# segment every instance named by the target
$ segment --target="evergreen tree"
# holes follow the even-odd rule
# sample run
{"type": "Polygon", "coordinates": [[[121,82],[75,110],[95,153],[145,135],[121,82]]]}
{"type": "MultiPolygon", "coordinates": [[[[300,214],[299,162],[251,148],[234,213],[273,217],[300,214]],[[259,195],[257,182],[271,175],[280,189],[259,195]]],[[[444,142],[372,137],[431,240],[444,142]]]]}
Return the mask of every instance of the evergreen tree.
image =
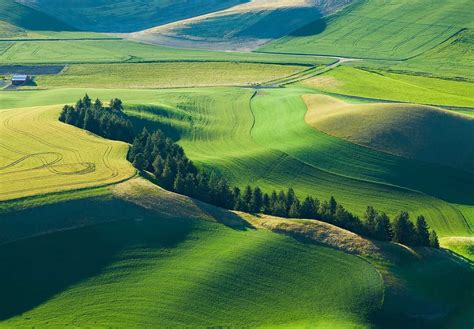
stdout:
{"type": "Polygon", "coordinates": [[[158,178],[163,187],[167,189],[171,189],[173,186],[176,174],[173,169],[171,165],[170,161],[165,161],[164,167],[163,170],[162,175],[158,178]]]}
{"type": "Polygon", "coordinates": [[[395,218],[393,230],[394,236],[394,241],[406,245],[413,246],[416,242],[416,233],[415,228],[413,224],[409,219],[409,214],[406,212],[402,212],[395,218]]]}
{"type": "Polygon", "coordinates": [[[243,211],[251,211],[252,205],[252,201],[253,195],[252,188],[249,186],[248,185],[245,189],[242,197],[243,201],[244,207],[243,211]]]}
{"type": "Polygon", "coordinates": [[[253,213],[258,213],[262,211],[263,205],[263,195],[261,189],[258,187],[256,187],[253,192],[252,196],[251,203],[250,211],[253,213]]]}
{"type": "Polygon", "coordinates": [[[134,167],[141,171],[145,169],[147,165],[146,160],[143,154],[142,153],[138,153],[137,155],[136,153],[133,163],[134,167]]]}
{"type": "Polygon", "coordinates": [[[430,246],[430,235],[428,226],[424,217],[424,216],[420,215],[417,219],[416,225],[417,239],[417,243],[422,246],[430,246]]]}
{"type": "Polygon", "coordinates": [[[296,196],[294,191],[293,188],[289,187],[287,192],[286,195],[286,207],[289,211],[290,208],[293,204],[296,199],[296,196]]]}
{"type": "Polygon", "coordinates": [[[101,110],[103,107],[103,105],[101,101],[97,98],[94,103],[94,109],[97,110],[101,110]]]}
{"type": "Polygon", "coordinates": [[[430,241],[429,245],[433,248],[439,249],[439,242],[437,234],[433,229],[430,234],[430,236],[429,241],[430,241]]]}
{"type": "Polygon", "coordinates": [[[276,205],[278,202],[278,195],[276,191],[274,190],[273,190],[270,197],[270,210],[268,214],[273,214],[273,210],[275,209],[276,205]]]}
{"type": "Polygon", "coordinates": [[[115,98],[111,100],[109,106],[112,110],[118,111],[122,111],[123,109],[122,101],[119,99],[115,98]]]}
{"type": "Polygon", "coordinates": [[[185,190],[186,179],[185,178],[182,172],[178,171],[178,172],[174,181],[173,188],[174,191],[181,194],[184,194],[185,190]]]}
{"type": "Polygon", "coordinates": [[[242,205],[241,192],[240,188],[238,187],[234,187],[232,191],[233,199],[234,200],[233,209],[237,210],[241,210],[242,205]]]}
{"type": "Polygon", "coordinates": [[[268,214],[272,213],[271,212],[271,204],[270,197],[266,192],[263,196],[263,213],[268,214]]]}
{"type": "Polygon", "coordinates": [[[334,197],[332,195],[329,201],[329,205],[330,215],[333,216],[335,215],[337,206],[337,203],[334,197]]]}
{"type": "Polygon", "coordinates": [[[278,200],[275,204],[272,211],[272,215],[279,217],[287,217],[288,213],[286,207],[286,202],[284,201],[278,200]]]}
{"type": "Polygon", "coordinates": [[[369,235],[373,236],[375,235],[376,227],[376,218],[378,217],[378,213],[377,212],[372,206],[368,206],[364,215],[364,218],[366,222],[367,232],[368,230],[369,235]]]}
{"type": "Polygon", "coordinates": [[[291,218],[301,218],[301,206],[300,201],[296,198],[295,198],[289,210],[288,215],[291,218]]]}
{"type": "Polygon", "coordinates": [[[300,209],[300,214],[302,218],[311,219],[315,219],[317,215],[316,205],[315,201],[312,197],[308,196],[304,199],[300,209]]]}
{"type": "Polygon", "coordinates": [[[83,102],[84,108],[88,109],[91,108],[92,102],[90,98],[87,93],[86,93],[83,99],[83,102]]]}
{"type": "Polygon", "coordinates": [[[384,213],[380,213],[376,218],[376,222],[374,236],[377,239],[383,241],[391,241],[393,237],[392,227],[390,221],[389,217],[384,213]]]}

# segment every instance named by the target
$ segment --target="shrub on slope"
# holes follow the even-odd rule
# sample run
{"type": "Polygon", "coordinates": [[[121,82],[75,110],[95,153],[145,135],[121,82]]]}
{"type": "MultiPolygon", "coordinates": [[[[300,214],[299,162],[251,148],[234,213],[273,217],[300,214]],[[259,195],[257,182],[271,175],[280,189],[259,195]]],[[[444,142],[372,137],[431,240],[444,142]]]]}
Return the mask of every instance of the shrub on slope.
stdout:
{"type": "Polygon", "coordinates": [[[316,95],[303,97],[308,105],[308,111],[306,115],[306,122],[312,126],[329,134],[382,151],[414,159],[451,166],[470,171],[474,171],[474,146],[472,142],[474,135],[474,120],[466,116],[456,114],[433,107],[407,104],[373,104],[353,105],[340,101],[328,96],[316,95]]]}

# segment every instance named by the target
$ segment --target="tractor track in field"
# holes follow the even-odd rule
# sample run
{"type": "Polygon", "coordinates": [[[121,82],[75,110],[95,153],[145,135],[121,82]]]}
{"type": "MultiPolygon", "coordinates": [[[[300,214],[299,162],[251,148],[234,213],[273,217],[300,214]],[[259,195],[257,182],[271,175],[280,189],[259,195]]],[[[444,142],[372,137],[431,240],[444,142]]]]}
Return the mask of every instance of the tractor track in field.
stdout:
{"type": "MultiPolygon", "coordinates": [[[[46,152],[28,153],[12,147],[0,142],[0,147],[8,151],[18,155],[19,158],[11,157],[10,162],[0,167],[0,176],[8,186],[9,183],[20,183],[19,187],[31,185],[27,183],[35,179],[40,180],[48,180],[55,176],[87,176],[97,171],[97,163],[90,162],[82,160],[80,151],[74,148],[58,145],[50,140],[46,140],[28,131],[13,126],[12,122],[24,120],[24,112],[19,111],[2,120],[2,128],[16,135],[20,135],[30,140],[57,150],[66,152],[72,155],[78,161],[70,163],[62,163],[65,155],[60,152],[50,151],[46,152]],[[18,177],[10,181],[6,178],[12,174],[22,174],[43,169],[47,169],[50,173],[49,175],[39,174],[32,177],[18,177]],[[30,160],[36,160],[41,162],[32,168],[13,170],[16,166],[20,166],[30,160]]],[[[92,179],[81,179],[78,181],[69,181],[53,184],[46,184],[36,187],[21,188],[6,192],[0,192],[0,196],[18,195],[18,194],[36,192],[41,195],[44,190],[46,194],[55,193],[54,189],[74,189],[89,188],[84,186],[90,184],[97,184],[93,187],[107,186],[113,182],[110,182],[120,176],[120,172],[118,168],[112,165],[109,160],[114,150],[114,146],[100,140],[101,137],[96,136],[97,140],[86,135],[77,134],[77,140],[101,146],[101,155],[98,159],[106,170],[102,169],[99,177],[92,179]]],[[[29,111],[26,115],[31,122],[35,122],[36,126],[35,131],[48,133],[57,132],[55,140],[69,137],[68,132],[60,130],[62,123],[51,123],[47,120],[42,119],[43,113],[40,108],[29,111]]],[[[134,176],[135,172],[129,177],[125,177],[122,181],[134,176]]],[[[21,196],[13,199],[25,198],[21,196]]]]}

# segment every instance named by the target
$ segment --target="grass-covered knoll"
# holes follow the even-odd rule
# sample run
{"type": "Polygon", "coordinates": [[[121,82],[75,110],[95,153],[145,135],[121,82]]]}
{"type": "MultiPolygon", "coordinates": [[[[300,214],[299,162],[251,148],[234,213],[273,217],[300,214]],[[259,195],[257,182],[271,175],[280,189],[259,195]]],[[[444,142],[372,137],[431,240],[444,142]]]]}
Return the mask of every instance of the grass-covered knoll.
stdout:
{"type": "Polygon", "coordinates": [[[442,236],[453,235],[461,236],[472,234],[458,208],[440,199],[462,205],[472,204],[472,176],[455,170],[428,165],[376,151],[333,137],[313,129],[305,123],[304,118],[307,108],[301,96],[308,90],[286,89],[263,89],[253,99],[254,91],[250,89],[224,88],[192,88],[172,90],[56,89],[40,91],[10,92],[0,92],[0,108],[24,107],[74,102],[88,92],[91,98],[110,99],[118,95],[128,105],[148,104],[148,107],[129,106],[126,113],[133,116],[138,127],[145,124],[154,129],[161,128],[179,139],[189,158],[200,166],[213,168],[228,177],[231,183],[243,187],[248,184],[260,186],[266,190],[283,189],[293,186],[301,198],[309,194],[326,201],[332,195],[351,211],[361,215],[369,204],[393,216],[402,210],[408,210],[414,219],[416,215],[424,214],[432,227],[442,236]]]}
{"type": "Polygon", "coordinates": [[[188,0],[176,0],[172,1],[168,0],[122,0],[116,1],[112,4],[106,0],[91,1],[73,0],[20,0],[19,2],[32,7],[49,15],[57,17],[61,20],[70,24],[81,30],[88,31],[113,32],[129,32],[141,30],[155,26],[227,8],[240,3],[248,1],[249,0],[210,0],[197,2],[188,0]]]}
{"type": "Polygon", "coordinates": [[[474,237],[448,237],[441,240],[441,245],[445,248],[449,249],[462,256],[474,262],[474,237]]]}
{"type": "MultiPolygon", "coordinates": [[[[289,237],[249,227],[234,228],[218,223],[191,219],[177,211],[172,219],[152,210],[139,209],[128,210],[129,218],[112,224],[102,224],[47,235],[11,243],[0,248],[0,260],[9,264],[8,269],[0,274],[3,295],[0,314],[3,326],[33,326],[50,327],[71,325],[83,327],[110,326],[144,327],[163,326],[179,327],[188,326],[271,326],[369,327],[371,318],[383,303],[383,283],[379,273],[368,262],[332,249],[312,244],[301,243],[289,237]]],[[[105,210],[113,207],[118,205],[103,203],[105,210]]],[[[72,213],[70,217],[81,217],[80,212],[72,213]]],[[[76,209],[77,205],[71,203],[69,209],[76,209]]],[[[129,204],[121,200],[123,208],[129,204]]]]}
{"type": "Polygon", "coordinates": [[[456,81],[410,75],[390,73],[383,71],[372,71],[350,67],[343,66],[332,70],[317,77],[304,81],[303,84],[321,91],[365,98],[372,98],[382,100],[387,100],[436,105],[445,105],[463,107],[474,107],[474,96],[472,92],[474,86],[474,82],[456,81]]]}
{"type": "Polygon", "coordinates": [[[378,150],[414,159],[456,167],[467,171],[474,172],[474,147],[471,142],[474,135],[474,120],[470,117],[433,107],[419,105],[390,103],[359,104],[349,104],[329,96],[319,95],[310,95],[304,97],[308,108],[305,119],[308,124],[331,135],[378,150]]]}
{"type": "Polygon", "coordinates": [[[8,109],[0,112],[0,134],[1,138],[0,151],[0,200],[7,200],[48,193],[110,184],[121,181],[134,175],[136,171],[125,159],[128,148],[127,144],[104,140],[91,135],[73,127],[62,124],[57,120],[60,110],[59,106],[8,109]]]}
{"type": "Polygon", "coordinates": [[[371,0],[357,1],[351,6],[327,18],[320,24],[315,24],[304,29],[300,35],[289,35],[261,48],[262,51],[337,55],[354,57],[388,59],[404,59],[418,55],[433,48],[451,37],[462,29],[473,27],[472,15],[470,9],[471,1],[467,0],[455,1],[442,1],[435,4],[430,0],[401,1],[397,0],[381,1],[371,0]],[[325,29],[321,30],[321,24],[326,25],[325,29]]]}
{"type": "Polygon", "coordinates": [[[334,59],[292,55],[274,55],[251,53],[223,52],[173,48],[119,40],[63,40],[49,41],[43,40],[41,41],[28,41],[0,42],[0,50],[0,63],[5,64],[18,64],[35,63],[39,64],[58,63],[96,63],[129,62],[172,61],[226,61],[291,64],[306,64],[311,65],[332,63],[334,59]]]}
{"type": "Polygon", "coordinates": [[[422,327],[447,326],[465,327],[471,320],[473,269],[444,251],[412,250],[397,245],[370,241],[319,221],[289,220],[267,216],[260,218],[246,214],[229,212],[160,189],[141,179],[134,179],[111,188],[113,194],[64,202],[3,214],[0,223],[2,235],[26,226],[34,220],[46,235],[23,239],[0,247],[0,259],[9,265],[0,275],[0,285],[4,297],[0,303],[0,326],[29,326],[52,327],[69,325],[82,327],[113,326],[194,326],[261,326],[341,328],[405,327],[414,323],[422,327]],[[107,215],[113,215],[115,221],[109,224],[107,215]],[[453,277],[457,278],[447,286],[446,281],[453,277]],[[13,226],[11,222],[25,224],[13,226]]]}
{"type": "Polygon", "coordinates": [[[321,2],[298,0],[270,1],[255,0],[221,11],[184,20],[132,34],[127,37],[154,43],[195,48],[238,50],[253,50],[270,41],[284,36],[329,13],[350,2],[350,0],[333,0],[321,2]]]}
{"type": "Polygon", "coordinates": [[[313,195],[321,199],[328,199],[332,194],[345,206],[360,215],[369,203],[393,215],[402,210],[409,210],[413,216],[421,213],[428,217],[431,225],[442,235],[449,235],[456,232],[471,233],[459,211],[447,203],[427,195],[432,195],[460,203],[471,202],[468,191],[472,188],[471,178],[464,172],[449,169],[450,174],[446,176],[446,168],[429,165],[379,152],[344,141],[314,130],[304,122],[306,108],[299,91],[277,89],[273,90],[261,90],[254,96],[253,90],[223,89],[160,92],[149,107],[130,107],[127,113],[136,118],[137,122],[162,129],[181,137],[180,142],[189,157],[199,165],[212,168],[224,174],[232,183],[242,187],[248,184],[261,186],[267,191],[274,189],[285,189],[291,184],[300,196],[313,195]],[[440,191],[440,184],[447,188],[440,191]],[[432,177],[441,177],[435,182],[432,177]],[[234,99],[229,106],[228,99],[234,99]],[[412,190],[422,191],[426,194],[419,193],[412,190]]]}
{"type": "Polygon", "coordinates": [[[13,0],[0,0],[0,20],[16,27],[28,30],[39,31],[43,31],[47,30],[52,31],[70,31],[75,30],[66,24],[60,21],[53,16],[47,15],[36,10],[32,9],[13,0]]]}
{"type": "Polygon", "coordinates": [[[88,87],[111,88],[159,88],[228,85],[237,85],[241,86],[261,83],[278,78],[291,75],[308,68],[304,66],[225,62],[172,62],[168,63],[130,64],[94,64],[70,65],[65,72],[56,76],[39,76],[35,80],[39,88],[46,87],[78,87],[83,88],[88,87]]]}

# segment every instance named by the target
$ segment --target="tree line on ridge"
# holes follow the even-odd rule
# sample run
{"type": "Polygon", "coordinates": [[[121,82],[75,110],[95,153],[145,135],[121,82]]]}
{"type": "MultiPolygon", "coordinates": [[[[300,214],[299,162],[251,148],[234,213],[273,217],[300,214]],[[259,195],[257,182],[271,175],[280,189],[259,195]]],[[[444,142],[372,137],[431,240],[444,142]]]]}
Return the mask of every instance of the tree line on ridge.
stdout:
{"type": "Polygon", "coordinates": [[[361,235],[383,241],[392,241],[411,246],[426,246],[439,248],[438,237],[434,230],[430,231],[424,217],[419,215],[414,225],[407,212],[402,212],[392,220],[386,214],[368,206],[362,219],[350,212],[332,196],[329,200],[321,201],[309,195],[301,201],[291,187],[284,191],[263,192],[261,188],[248,186],[242,190],[238,187],[231,187],[225,178],[212,171],[198,169],[186,156],[182,147],[159,130],[150,133],[145,127],[141,132],[136,133],[132,123],[123,110],[123,105],[120,99],[112,99],[107,107],[99,100],[92,102],[87,94],[73,106],[65,105],[58,120],[92,132],[103,137],[132,143],[127,158],[138,170],[153,173],[159,185],[166,189],[224,208],[251,213],[261,213],[280,217],[312,219],[322,220],[361,235]]]}

